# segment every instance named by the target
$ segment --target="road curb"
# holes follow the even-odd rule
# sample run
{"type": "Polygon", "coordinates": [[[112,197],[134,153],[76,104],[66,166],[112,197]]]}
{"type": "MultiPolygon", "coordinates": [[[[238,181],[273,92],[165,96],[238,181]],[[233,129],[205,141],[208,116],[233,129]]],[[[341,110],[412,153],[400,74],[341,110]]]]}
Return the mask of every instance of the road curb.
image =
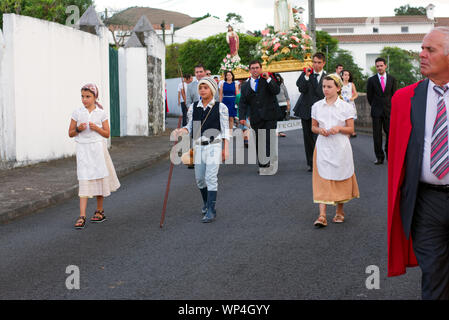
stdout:
{"type": "MultiPolygon", "coordinates": [[[[24,201],[24,204],[19,207],[0,213],[0,224],[5,224],[17,219],[30,215],[38,211],[70,199],[77,195],[78,191],[78,183],[62,191],[36,201],[24,201]]],[[[168,158],[170,154],[170,150],[157,155],[153,158],[143,160],[133,165],[118,169],[116,171],[118,177],[122,178],[134,172],[151,166],[164,159],[168,158]]]]}

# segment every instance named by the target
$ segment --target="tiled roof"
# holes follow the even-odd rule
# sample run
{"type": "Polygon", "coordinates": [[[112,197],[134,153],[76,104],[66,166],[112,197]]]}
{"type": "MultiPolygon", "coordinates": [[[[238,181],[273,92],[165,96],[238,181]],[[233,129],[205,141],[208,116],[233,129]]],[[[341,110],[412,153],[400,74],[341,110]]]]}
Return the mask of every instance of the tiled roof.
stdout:
{"type": "MultiPolygon", "coordinates": [[[[339,17],[337,18],[316,18],[316,25],[334,25],[351,24],[364,24],[369,18],[371,21],[376,17],[339,17]]],[[[427,23],[432,24],[434,21],[427,18],[427,16],[421,15],[415,16],[399,16],[379,17],[379,24],[404,23],[427,23]]]]}
{"type": "Polygon", "coordinates": [[[435,27],[444,26],[449,26],[449,17],[440,17],[436,18],[436,20],[435,27]]]}
{"type": "MultiPolygon", "coordinates": [[[[134,29],[134,26],[124,25],[118,25],[112,24],[114,25],[109,25],[108,28],[113,31],[119,30],[126,31],[130,31],[134,29]]],[[[157,24],[152,24],[153,29],[156,30],[162,30],[161,26],[157,24]]],[[[165,30],[171,30],[170,25],[166,25],[165,28],[165,30]]]]}
{"type": "Polygon", "coordinates": [[[339,35],[331,36],[339,40],[340,43],[366,43],[370,42],[391,43],[395,43],[414,42],[421,43],[425,35],[426,34],[368,34],[364,35],[339,35]]]}

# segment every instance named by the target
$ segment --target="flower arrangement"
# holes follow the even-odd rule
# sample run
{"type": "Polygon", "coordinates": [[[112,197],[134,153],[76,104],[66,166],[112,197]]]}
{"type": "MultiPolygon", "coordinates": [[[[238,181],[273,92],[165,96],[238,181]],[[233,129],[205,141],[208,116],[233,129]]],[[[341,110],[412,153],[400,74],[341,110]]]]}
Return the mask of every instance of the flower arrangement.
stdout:
{"type": "Polygon", "coordinates": [[[295,27],[287,32],[279,32],[275,33],[270,29],[266,29],[261,32],[263,36],[262,40],[256,45],[256,49],[253,53],[258,59],[265,55],[269,57],[267,63],[273,61],[277,61],[289,58],[294,58],[299,60],[303,60],[307,54],[312,52],[312,39],[308,33],[307,28],[302,21],[297,9],[293,8],[295,27]]]}
{"type": "Polygon", "coordinates": [[[231,71],[236,69],[239,68],[246,70],[248,70],[248,67],[244,65],[241,64],[241,60],[239,56],[238,55],[234,56],[229,55],[231,54],[226,54],[228,55],[224,58],[222,63],[221,64],[220,71],[222,72],[227,71],[231,71]]]}

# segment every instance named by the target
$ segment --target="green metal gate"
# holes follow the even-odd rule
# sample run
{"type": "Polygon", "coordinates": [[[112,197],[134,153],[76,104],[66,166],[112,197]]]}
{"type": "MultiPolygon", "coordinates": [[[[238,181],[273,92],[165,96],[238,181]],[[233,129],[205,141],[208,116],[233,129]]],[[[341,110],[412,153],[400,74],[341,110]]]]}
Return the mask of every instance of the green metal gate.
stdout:
{"type": "Polygon", "coordinates": [[[111,132],[111,136],[120,136],[120,107],[119,84],[119,73],[118,56],[118,52],[116,49],[109,47],[109,69],[110,91],[110,114],[111,132]]]}

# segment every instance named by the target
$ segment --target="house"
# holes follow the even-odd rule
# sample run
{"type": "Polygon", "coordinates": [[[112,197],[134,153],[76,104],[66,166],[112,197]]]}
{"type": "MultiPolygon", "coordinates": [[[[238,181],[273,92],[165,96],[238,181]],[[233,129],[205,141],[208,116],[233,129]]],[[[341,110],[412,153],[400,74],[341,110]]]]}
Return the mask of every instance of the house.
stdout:
{"type": "Polygon", "coordinates": [[[371,17],[318,18],[316,20],[316,30],[325,31],[335,38],[339,40],[339,47],[352,53],[355,62],[363,69],[365,73],[372,74],[370,69],[375,63],[375,59],[379,56],[382,49],[387,46],[396,46],[406,50],[418,52],[421,50],[421,44],[425,34],[435,27],[440,26],[449,26],[449,17],[435,17],[434,12],[435,6],[430,4],[426,7],[427,15],[407,16],[371,17]]]}

